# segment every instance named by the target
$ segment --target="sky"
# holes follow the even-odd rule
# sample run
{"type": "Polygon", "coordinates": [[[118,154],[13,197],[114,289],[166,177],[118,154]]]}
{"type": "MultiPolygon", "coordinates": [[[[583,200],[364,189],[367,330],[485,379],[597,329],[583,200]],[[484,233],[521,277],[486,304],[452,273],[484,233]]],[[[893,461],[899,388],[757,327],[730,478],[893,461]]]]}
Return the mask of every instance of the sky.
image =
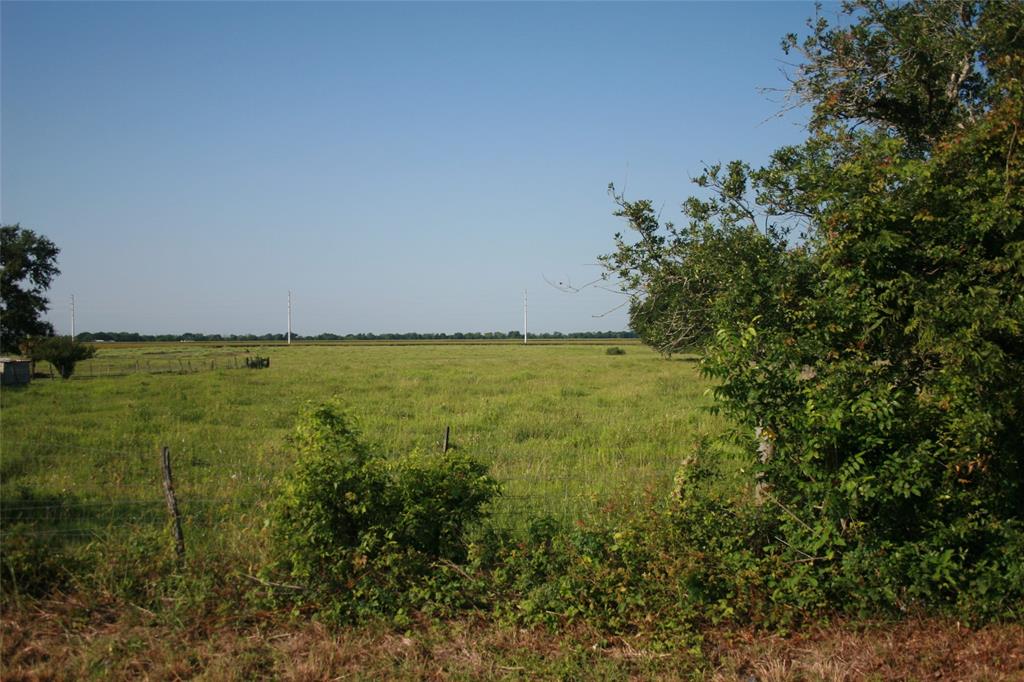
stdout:
{"type": "Polygon", "coordinates": [[[293,330],[304,333],[521,331],[524,290],[528,291],[530,332],[627,329],[623,295],[595,288],[567,294],[547,281],[583,284],[601,275],[596,257],[612,250],[614,233],[626,230],[606,189],[612,181],[631,199],[650,198],[674,219],[703,164],[738,158],[762,164],[774,148],[801,140],[806,116],[798,111],[779,116],[783,104],[761,88],[786,88],[780,39],[814,13],[813,3],[389,3],[207,3],[2,2],[0,11],[0,218],[50,237],[61,250],[48,316],[60,334],[70,331],[70,296],[76,296],[76,331],[247,333],[284,332],[288,291],[293,291],[293,330]]]}

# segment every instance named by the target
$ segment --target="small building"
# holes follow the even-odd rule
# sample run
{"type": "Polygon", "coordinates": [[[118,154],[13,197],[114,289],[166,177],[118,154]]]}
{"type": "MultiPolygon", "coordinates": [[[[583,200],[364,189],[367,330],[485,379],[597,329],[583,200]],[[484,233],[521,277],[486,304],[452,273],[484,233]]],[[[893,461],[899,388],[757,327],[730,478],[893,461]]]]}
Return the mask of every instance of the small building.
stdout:
{"type": "Polygon", "coordinates": [[[7,386],[11,386],[28,384],[31,379],[31,361],[13,358],[0,358],[0,385],[7,386]]]}

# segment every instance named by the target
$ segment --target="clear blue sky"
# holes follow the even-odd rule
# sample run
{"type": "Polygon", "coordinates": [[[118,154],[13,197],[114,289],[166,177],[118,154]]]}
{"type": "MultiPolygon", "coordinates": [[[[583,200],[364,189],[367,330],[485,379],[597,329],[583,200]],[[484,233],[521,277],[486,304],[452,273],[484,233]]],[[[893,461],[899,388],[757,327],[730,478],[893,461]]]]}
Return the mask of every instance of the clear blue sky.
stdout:
{"type": "Polygon", "coordinates": [[[626,184],[627,196],[664,202],[664,217],[674,217],[703,161],[764,161],[773,148],[802,138],[801,115],[770,119],[781,108],[757,89],[782,86],[780,38],[814,13],[812,3],[548,4],[314,3],[2,3],[2,220],[47,234],[61,249],[49,316],[61,333],[69,329],[68,298],[76,294],[78,330],[233,333],[284,331],[287,289],[294,290],[296,332],[503,331],[522,328],[522,291],[529,289],[531,331],[626,329],[625,310],[596,318],[621,300],[599,289],[571,296],[546,285],[543,278],[581,283],[599,275],[594,259],[612,248],[612,235],[623,227],[606,192],[607,183],[626,184]]]}

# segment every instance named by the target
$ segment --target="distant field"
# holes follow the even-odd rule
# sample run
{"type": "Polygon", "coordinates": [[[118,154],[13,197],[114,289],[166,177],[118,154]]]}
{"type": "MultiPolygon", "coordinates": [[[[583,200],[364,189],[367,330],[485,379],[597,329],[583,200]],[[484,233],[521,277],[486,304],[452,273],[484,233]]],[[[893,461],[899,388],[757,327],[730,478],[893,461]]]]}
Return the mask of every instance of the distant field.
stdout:
{"type": "Polygon", "coordinates": [[[496,510],[496,522],[517,523],[528,514],[547,513],[566,520],[581,518],[600,504],[641,502],[644,490],[663,495],[680,463],[698,439],[723,429],[722,421],[707,412],[709,383],[700,377],[693,358],[664,359],[639,344],[625,340],[550,342],[355,342],[299,344],[98,344],[98,357],[80,366],[78,376],[69,381],[41,379],[22,389],[4,389],[1,395],[3,449],[0,472],[3,521],[48,519],[59,533],[89,532],[102,523],[163,517],[157,452],[164,445],[171,449],[178,493],[187,516],[200,525],[202,519],[254,521],[279,475],[293,458],[286,439],[303,402],[339,398],[357,420],[367,440],[386,453],[438,449],[446,426],[451,426],[453,446],[483,458],[506,491],[496,510]],[[262,370],[235,369],[248,353],[271,357],[271,368],[262,370]],[[606,355],[608,346],[624,347],[625,355],[606,355]]]}

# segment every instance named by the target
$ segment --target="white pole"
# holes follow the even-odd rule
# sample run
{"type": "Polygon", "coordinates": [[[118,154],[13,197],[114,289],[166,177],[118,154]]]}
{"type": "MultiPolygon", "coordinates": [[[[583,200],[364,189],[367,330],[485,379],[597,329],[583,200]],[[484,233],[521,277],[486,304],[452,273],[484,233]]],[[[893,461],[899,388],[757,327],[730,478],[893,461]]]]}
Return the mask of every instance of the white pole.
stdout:
{"type": "Polygon", "coordinates": [[[71,303],[70,307],[71,317],[71,337],[73,341],[76,337],[75,324],[75,297],[72,293],[71,298],[71,303]]]}
{"type": "Polygon", "coordinates": [[[523,335],[524,345],[527,344],[528,332],[528,309],[527,290],[524,289],[524,330],[523,335]]]}
{"type": "Polygon", "coordinates": [[[290,346],[291,341],[292,323],[292,311],[291,292],[289,289],[288,294],[288,323],[287,338],[287,342],[290,346]]]}

